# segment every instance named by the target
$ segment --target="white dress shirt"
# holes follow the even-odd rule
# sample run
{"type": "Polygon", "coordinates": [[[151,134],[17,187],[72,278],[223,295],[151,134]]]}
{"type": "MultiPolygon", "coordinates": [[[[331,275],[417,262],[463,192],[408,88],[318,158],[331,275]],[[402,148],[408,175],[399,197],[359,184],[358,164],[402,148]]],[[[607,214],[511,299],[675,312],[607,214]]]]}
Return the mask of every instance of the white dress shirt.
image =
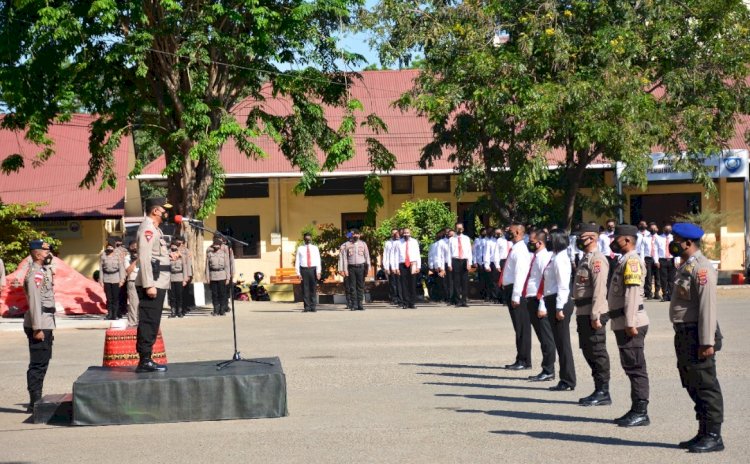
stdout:
{"type": "Polygon", "coordinates": [[[411,236],[408,241],[401,238],[398,248],[398,264],[404,264],[406,259],[407,249],[409,254],[410,265],[413,271],[415,265],[417,270],[421,269],[421,259],[419,245],[418,241],[411,236]]]}
{"type": "Polygon", "coordinates": [[[512,244],[505,237],[501,236],[501,237],[496,239],[497,241],[497,247],[495,251],[496,254],[494,260],[496,267],[500,268],[500,262],[508,257],[512,244]]]}
{"type": "Polygon", "coordinates": [[[643,232],[639,232],[637,237],[636,246],[636,251],[643,260],[647,257],[652,257],[652,252],[651,248],[652,242],[651,237],[651,233],[647,231],[643,232]]]}
{"type": "Polygon", "coordinates": [[[544,297],[556,294],[556,311],[561,311],[569,299],[570,291],[570,285],[572,269],[570,261],[566,253],[560,252],[553,254],[551,264],[544,270],[544,297]]]}
{"type": "Polygon", "coordinates": [[[393,242],[391,239],[384,241],[383,252],[383,266],[384,270],[389,271],[391,270],[391,258],[393,242]]]}
{"type": "Polygon", "coordinates": [[[473,264],[478,265],[484,265],[484,254],[486,243],[488,240],[487,238],[483,238],[480,236],[474,240],[473,248],[472,253],[473,260],[473,264]]]}
{"type": "Polygon", "coordinates": [[[575,263],[576,258],[581,259],[584,255],[583,251],[579,250],[576,245],[577,237],[574,235],[570,235],[569,238],[570,242],[567,250],[567,254],[571,263],[575,263]]]}
{"type": "Polygon", "coordinates": [[[430,270],[438,269],[436,264],[438,259],[439,245],[440,247],[439,241],[434,241],[430,246],[428,250],[428,266],[430,270]]]}
{"type": "Polygon", "coordinates": [[[520,303],[521,295],[524,283],[529,271],[531,255],[527,247],[526,243],[521,240],[513,245],[509,256],[506,260],[503,270],[502,282],[502,286],[513,285],[512,302],[520,303]]]}
{"type": "Polygon", "coordinates": [[[439,259],[438,263],[442,265],[437,268],[441,270],[445,270],[451,266],[450,243],[450,238],[446,237],[440,240],[439,253],[439,259]]]}
{"type": "Polygon", "coordinates": [[[536,297],[543,275],[543,273],[552,256],[551,252],[545,248],[537,252],[532,255],[532,263],[530,266],[528,277],[528,283],[526,286],[526,292],[523,296],[527,298],[532,297],[536,297]]]}
{"type": "Polygon", "coordinates": [[[652,235],[652,242],[655,246],[656,251],[656,255],[655,260],[666,258],[666,242],[665,238],[661,235],[652,235]]]}
{"type": "Polygon", "coordinates": [[[451,258],[460,259],[466,259],[467,263],[471,264],[473,259],[472,254],[472,246],[470,238],[464,234],[456,235],[450,239],[450,246],[451,258]],[[459,240],[461,243],[461,249],[463,256],[459,256],[459,240]]]}
{"type": "Polygon", "coordinates": [[[321,262],[319,250],[317,246],[313,244],[306,245],[300,245],[297,249],[295,263],[296,272],[298,276],[301,276],[300,267],[316,267],[316,274],[321,274],[321,262]],[[310,261],[308,264],[307,252],[309,248],[310,261]]]}
{"type": "Polygon", "coordinates": [[[599,234],[598,243],[599,249],[601,253],[608,257],[614,257],[610,247],[611,239],[607,232],[603,232],[599,234]]]}
{"type": "Polygon", "coordinates": [[[673,240],[673,236],[672,234],[668,234],[666,235],[662,234],[661,236],[664,242],[665,258],[669,259],[673,258],[673,257],[669,251],[669,246],[673,240]]]}
{"type": "MultiPolygon", "coordinates": [[[[498,242],[496,238],[492,237],[485,240],[484,248],[483,265],[486,271],[491,271],[491,265],[494,261],[497,250],[497,246],[498,242]]],[[[499,267],[497,263],[495,267],[499,267]]]]}

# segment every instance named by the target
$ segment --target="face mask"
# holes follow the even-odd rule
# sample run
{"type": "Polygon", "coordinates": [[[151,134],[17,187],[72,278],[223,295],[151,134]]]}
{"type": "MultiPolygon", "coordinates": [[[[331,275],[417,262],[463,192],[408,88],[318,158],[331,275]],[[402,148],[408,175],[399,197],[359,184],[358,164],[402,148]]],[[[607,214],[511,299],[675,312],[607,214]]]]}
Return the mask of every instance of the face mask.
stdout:
{"type": "Polygon", "coordinates": [[[638,229],[641,231],[644,231],[648,228],[644,225],[639,225],[638,229]]]}
{"type": "Polygon", "coordinates": [[[112,253],[114,251],[113,248],[107,248],[106,247],[105,252],[108,254],[112,253]]]}
{"type": "Polygon", "coordinates": [[[610,245],[610,248],[613,253],[619,253],[623,250],[617,241],[613,241],[610,245]]]}
{"type": "Polygon", "coordinates": [[[497,239],[501,238],[502,236],[502,234],[501,233],[497,233],[493,236],[497,239]]]}
{"type": "Polygon", "coordinates": [[[511,231],[507,231],[506,230],[505,235],[506,240],[511,241],[514,239],[514,236],[512,232],[511,231]]]}
{"type": "Polygon", "coordinates": [[[456,233],[459,235],[462,235],[463,233],[463,229],[457,229],[456,233]]]}
{"type": "Polygon", "coordinates": [[[664,235],[670,235],[672,232],[672,230],[670,229],[665,229],[664,231],[664,235]]]}
{"type": "Polygon", "coordinates": [[[179,248],[175,245],[173,245],[169,248],[173,251],[177,251],[178,249],[179,248]]]}
{"type": "Polygon", "coordinates": [[[403,237],[403,239],[408,241],[411,237],[412,236],[408,234],[404,234],[403,237]]]}
{"type": "Polygon", "coordinates": [[[657,235],[658,234],[658,230],[652,230],[649,232],[653,235],[657,235]]]}
{"type": "Polygon", "coordinates": [[[535,242],[531,242],[531,240],[527,245],[528,250],[533,253],[534,252],[537,250],[537,245],[535,242]]]}
{"type": "Polygon", "coordinates": [[[304,241],[305,244],[309,244],[311,243],[311,239],[309,238],[305,238],[304,241]]]}
{"type": "Polygon", "coordinates": [[[582,251],[584,251],[588,244],[590,239],[588,238],[577,238],[576,243],[576,248],[582,251]]]}
{"type": "Polygon", "coordinates": [[[50,252],[45,258],[43,262],[44,265],[49,265],[52,263],[53,259],[53,256],[50,252]]]}
{"type": "Polygon", "coordinates": [[[607,229],[609,232],[613,232],[615,230],[615,226],[613,224],[612,226],[608,226],[607,229]]]}
{"type": "Polygon", "coordinates": [[[669,246],[669,251],[672,255],[677,256],[681,256],[683,252],[683,248],[681,246],[681,242],[676,241],[672,241],[669,246]]]}
{"type": "Polygon", "coordinates": [[[129,250],[129,251],[131,255],[135,255],[137,252],[137,250],[136,249],[133,249],[129,250]]]}
{"type": "Polygon", "coordinates": [[[354,236],[353,238],[352,236],[352,240],[355,242],[359,240],[359,237],[354,236]]]}
{"type": "Polygon", "coordinates": [[[484,238],[487,236],[487,233],[483,231],[483,233],[482,231],[480,235],[483,239],[484,238]]]}

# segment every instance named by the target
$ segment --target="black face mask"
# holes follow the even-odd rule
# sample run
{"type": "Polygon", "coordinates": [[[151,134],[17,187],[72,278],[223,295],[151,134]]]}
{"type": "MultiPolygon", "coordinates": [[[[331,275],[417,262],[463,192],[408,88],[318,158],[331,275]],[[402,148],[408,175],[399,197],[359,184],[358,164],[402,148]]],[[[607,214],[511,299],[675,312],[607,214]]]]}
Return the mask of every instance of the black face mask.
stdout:
{"type": "Polygon", "coordinates": [[[44,265],[49,265],[52,263],[53,259],[53,256],[50,252],[45,258],[43,262],[44,265]]]}
{"type": "Polygon", "coordinates": [[[505,235],[506,240],[511,241],[514,239],[514,235],[511,231],[507,231],[506,230],[505,235]]]}
{"type": "Polygon", "coordinates": [[[407,234],[406,234],[402,236],[405,241],[408,241],[411,237],[411,235],[407,234]]]}
{"type": "Polygon", "coordinates": [[[352,237],[352,241],[355,242],[357,242],[359,239],[359,237],[352,237]]]}
{"type": "Polygon", "coordinates": [[[497,239],[501,238],[503,235],[501,233],[497,233],[493,236],[497,239]]]}
{"type": "Polygon", "coordinates": [[[109,254],[113,252],[114,250],[111,248],[107,248],[106,250],[105,248],[105,253],[109,254]]]}
{"type": "Polygon", "coordinates": [[[649,232],[653,235],[657,235],[658,234],[658,230],[652,230],[649,232]]]}
{"type": "Polygon", "coordinates": [[[647,226],[643,225],[642,225],[637,228],[641,231],[645,231],[647,228],[647,226]]]}
{"type": "Polygon", "coordinates": [[[667,229],[665,230],[664,231],[664,235],[667,236],[672,234],[672,230],[671,229],[667,229]]]}
{"type": "Polygon", "coordinates": [[[462,235],[463,233],[463,229],[459,229],[456,231],[457,235],[462,235]]]}
{"type": "Polygon", "coordinates": [[[587,246],[590,242],[589,243],[590,238],[580,238],[580,237],[576,239],[576,248],[582,251],[584,251],[587,246]]]}
{"type": "Polygon", "coordinates": [[[610,243],[610,248],[613,253],[621,253],[622,249],[622,248],[617,241],[612,241],[611,245],[610,243]]]}
{"type": "Polygon", "coordinates": [[[487,235],[487,233],[485,232],[481,232],[480,236],[483,238],[485,238],[487,235]]]}
{"type": "Polygon", "coordinates": [[[674,241],[674,240],[670,243],[669,248],[669,252],[674,256],[681,256],[683,253],[683,249],[681,246],[682,242],[674,241]]]}
{"type": "Polygon", "coordinates": [[[537,246],[536,242],[532,242],[530,241],[527,245],[528,250],[533,253],[534,252],[537,250],[537,246]]]}
{"type": "Polygon", "coordinates": [[[309,244],[313,241],[309,238],[305,238],[304,241],[305,244],[309,244]]]}
{"type": "Polygon", "coordinates": [[[170,247],[171,251],[177,251],[178,249],[179,248],[175,245],[174,245],[170,247]]]}

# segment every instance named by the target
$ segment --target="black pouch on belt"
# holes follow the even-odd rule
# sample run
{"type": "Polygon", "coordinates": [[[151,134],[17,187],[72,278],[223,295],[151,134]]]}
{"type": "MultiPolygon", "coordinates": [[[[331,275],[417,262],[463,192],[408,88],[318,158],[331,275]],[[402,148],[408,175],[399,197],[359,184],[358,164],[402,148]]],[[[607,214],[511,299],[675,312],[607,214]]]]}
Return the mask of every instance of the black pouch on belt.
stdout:
{"type": "Polygon", "coordinates": [[[159,260],[152,259],[151,262],[153,280],[158,280],[160,275],[160,264],[159,260]]]}

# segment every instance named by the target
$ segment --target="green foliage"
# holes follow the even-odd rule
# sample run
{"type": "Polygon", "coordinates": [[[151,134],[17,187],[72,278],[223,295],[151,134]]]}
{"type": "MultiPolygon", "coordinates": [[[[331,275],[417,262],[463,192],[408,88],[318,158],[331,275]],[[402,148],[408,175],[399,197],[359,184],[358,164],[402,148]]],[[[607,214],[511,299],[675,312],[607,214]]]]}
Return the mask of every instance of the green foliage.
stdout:
{"type": "Polygon", "coordinates": [[[731,219],[733,215],[725,211],[720,211],[716,209],[707,209],[696,213],[687,213],[676,216],[671,219],[675,222],[687,222],[694,223],[701,227],[706,234],[713,234],[717,239],[711,242],[705,240],[701,240],[701,250],[706,257],[713,260],[721,260],[721,244],[718,239],[720,235],[720,229],[731,219]]]}
{"type": "Polygon", "coordinates": [[[37,209],[42,205],[38,203],[16,204],[5,204],[0,201],[0,256],[8,272],[13,272],[21,261],[29,255],[28,242],[35,239],[45,239],[53,249],[59,248],[62,242],[44,235],[43,231],[36,230],[33,223],[27,219],[39,217],[42,213],[37,209]]]}
{"type": "Polygon", "coordinates": [[[414,238],[419,241],[421,253],[426,258],[429,246],[435,239],[436,233],[447,227],[452,227],[456,221],[456,216],[440,201],[433,198],[413,201],[405,201],[393,216],[382,221],[376,232],[376,237],[382,248],[382,242],[388,239],[392,228],[409,228],[414,238]]]}
{"type": "MultiPolygon", "coordinates": [[[[577,201],[588,165],[601,162],[625,162],[624,181],[644,188],[653,146],[669,153],[675,169],[692,172],[695,180],[714,190],[713,183],[702,164],[703,156],[721,151],[733,134],[736,115],[750,113],[748,79],[750,61],[749,10],[742,0],[689,0],[682,2],[499,1],[467,2],[380,0],[364,21],[373,31],[383,64],[408,63],[416,56],[423,57],[415,87],[397,100],[400,107],[414,109],[433,122],[434,141],[422,149],[422,166],[429,166],[442,156],[454,163],[460,175],[488,193],[490,207],[505,222],[511,219],[528,220],[544,216],[560,202],[563,224],[569,227],[577,208],[586,203],[577,201]],[[548,156],[558,164],[558,173],[548,170],[548,156]]],[[[604,204],[608,212],[620,202],[607,192],[604,204]]]]}

